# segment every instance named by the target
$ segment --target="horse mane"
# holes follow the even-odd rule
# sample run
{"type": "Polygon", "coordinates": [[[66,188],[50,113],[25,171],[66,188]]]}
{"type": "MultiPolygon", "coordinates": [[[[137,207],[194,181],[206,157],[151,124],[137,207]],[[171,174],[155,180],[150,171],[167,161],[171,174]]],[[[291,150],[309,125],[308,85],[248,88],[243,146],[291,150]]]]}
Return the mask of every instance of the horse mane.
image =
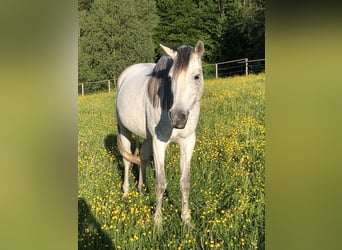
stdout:
{"type": "Polygon", "coordinates": [[[189,46],[181,46],[172,49],[178,52],[174,62],[174,60],[168,56],[164,55],[159,59],[154,68],[151,74],[148,84],[148,96],[150,101],[154,108],[158,107],[160,104],[162,108],[168,109],[172,107],[173,101],[173,97],[171,89],[171,79],[169,76],[169,72],[172,66],[174,66],[174,74],[175,78],[181,71],[187,70],[190,61],[190,57],[194,49],[189,46]]]}

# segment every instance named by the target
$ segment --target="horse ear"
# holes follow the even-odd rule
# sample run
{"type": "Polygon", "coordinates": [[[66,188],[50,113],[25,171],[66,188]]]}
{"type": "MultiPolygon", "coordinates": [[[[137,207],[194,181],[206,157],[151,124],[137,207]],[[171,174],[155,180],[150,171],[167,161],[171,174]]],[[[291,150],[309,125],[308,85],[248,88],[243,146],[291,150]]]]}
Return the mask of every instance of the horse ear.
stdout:
{"type": "Polygon", "coordinates": [[[162,48],[166,55],[167,55],[173,59],[175,59],[175,58],[177,55],[177,51],[176,51],[172,49],[162,45],[161,43],[160,46],[162,48]]]}
{"type": "Polygon", "coordinates": [[[201,57],[203,54],[205,50],[204,51],[204,46],[203,42],[199,40],[196,45],[195,48],[195,52],[198,53],[199,56],[201,57]]]}

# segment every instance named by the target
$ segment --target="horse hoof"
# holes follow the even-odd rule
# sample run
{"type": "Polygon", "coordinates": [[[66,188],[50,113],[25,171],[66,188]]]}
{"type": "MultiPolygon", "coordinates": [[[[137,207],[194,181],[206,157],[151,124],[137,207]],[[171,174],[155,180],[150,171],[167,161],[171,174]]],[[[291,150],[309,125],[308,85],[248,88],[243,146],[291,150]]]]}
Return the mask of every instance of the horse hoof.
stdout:
{"type": "Polygon", "coordinates": [[[148,188],[145,186],[143,186],[143,187],[139,189],[138,187],[138,189],[140,196],[144,197],[148,195],[149,193],[148,188]]]}
{"type": "Polygon", "coordinates": [[[162,215],[160,214],[155,214],[155,215],[154,219],[156,228],[158,233],[162,233],[163,232],[162,223],[162,215]]]}
{"type": "Polygon", "coordinates": [[[141,192],[139,189],[139,193],[141,197],[143,197],[147,196],[147,194],[145,190],[141,190],[141,192]]]}
{"type": "Polygon", "coordinates": [[[193,228],[193,224],[189,221],[188,222],[184,222],[184,228],[187,229],[192,229],[193,228]]]}
{"type": "Polygon", "coordinates": [[[156,213],[154,217],[155,224],[157,225],[161,225],[162,223],[162,216],[163,215],[159,214],[156,213]]]}
{"type": "Polygon", "coordinates": [[[189,214],[185,214],[187,215],[183,215],[181,216],[185,227],[187,228],[191,228],[192,227],[191,220],[191,215],[189,214]]]}
{"type": "Polygon", "coordinates": [[[163,226],[161,225],[155,224],[154,227],[154,233],[155,231],[156,235],[160,235],[159,236],[163,234],[164,233],[163,226]]]}
{"type": "Polygon", "coordinates": [[[138,188],[138,190],[141,196],[144,196],[146,194],[145,185],[139,185],[138,188]]]}
{"type": "Polygon", "coordinates": [[[155,231],[157,235],[162,235],[164,232],[162,224],[157,224],[155,223],[154,227],[154,231],[155,231]]]}

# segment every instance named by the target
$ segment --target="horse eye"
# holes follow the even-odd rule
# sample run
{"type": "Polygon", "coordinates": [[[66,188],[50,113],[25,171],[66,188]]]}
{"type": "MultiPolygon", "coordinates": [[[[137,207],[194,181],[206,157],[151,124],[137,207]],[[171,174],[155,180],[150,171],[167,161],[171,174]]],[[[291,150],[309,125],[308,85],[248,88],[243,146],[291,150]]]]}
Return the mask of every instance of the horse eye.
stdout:
{"type": "Polygon", "coordinates": [[[195,75],[194,78],[195,80],[199,80],[200,79],[200,75],[198,74],[199,75],[195,75]]]}

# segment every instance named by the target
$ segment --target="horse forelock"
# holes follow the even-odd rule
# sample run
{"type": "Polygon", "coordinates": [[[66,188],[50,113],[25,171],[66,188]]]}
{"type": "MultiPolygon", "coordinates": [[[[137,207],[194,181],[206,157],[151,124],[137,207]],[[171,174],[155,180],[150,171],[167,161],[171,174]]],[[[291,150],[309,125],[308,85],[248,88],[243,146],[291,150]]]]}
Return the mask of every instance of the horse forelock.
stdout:
{"type": "Polygon", "coordinates": [[[194,51],[194,49],[192,47],[188,46],[181,46],[174,49],[175,50],[178,52],[177,55],[177,57],[174,64],[174,76],[176,77],[180,72],[185,71],[188,69],[189,64],[191,56],[191,55],[194,51]]]}

